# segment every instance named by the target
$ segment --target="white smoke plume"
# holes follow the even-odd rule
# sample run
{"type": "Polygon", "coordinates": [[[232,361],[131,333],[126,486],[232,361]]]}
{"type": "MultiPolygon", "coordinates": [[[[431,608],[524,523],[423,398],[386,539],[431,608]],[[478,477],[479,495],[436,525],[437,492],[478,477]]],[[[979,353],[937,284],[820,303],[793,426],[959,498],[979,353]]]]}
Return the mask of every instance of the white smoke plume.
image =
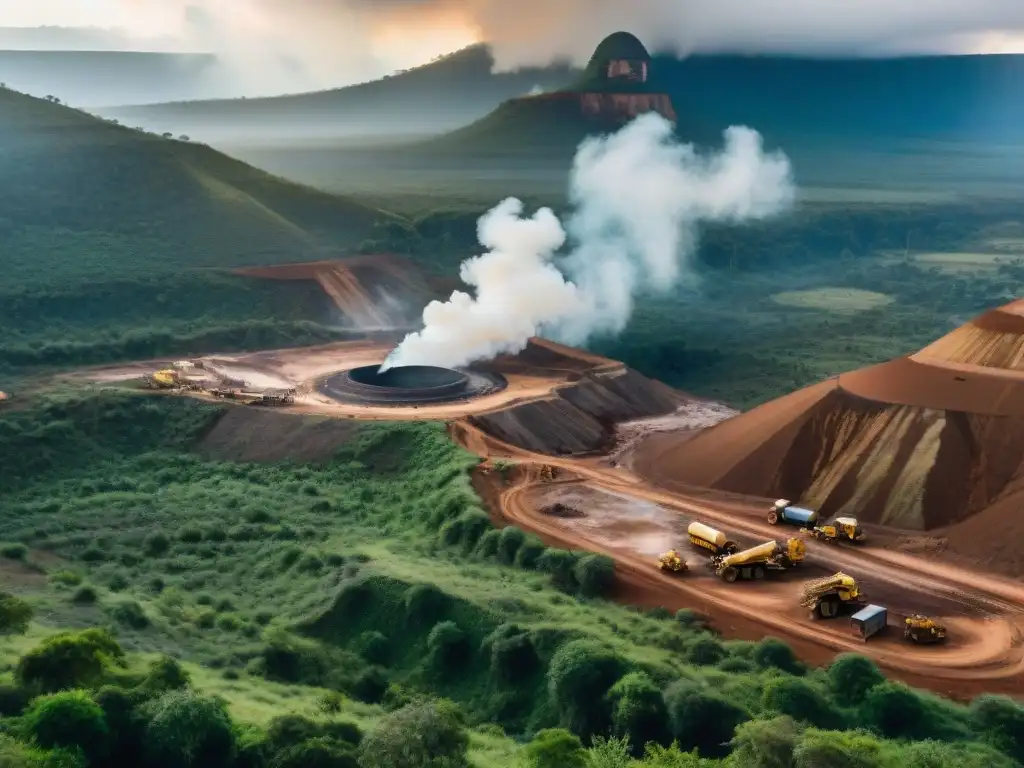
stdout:
{"type": "Polygon", "coordinates": [[[701,222],[740,222],[765,218],[786,210],[796,198],[789,160],[780,152],[765,153],[759,133],[743,126],[727,129],[723,150],[705,155],[675,139],[671,124],[659,115],[649,112],[609,136],[588,138],[579,146],[570,176],[571,212],[564,227],[551,210],[545,207],[524,219],[522,202],[510,197],[483,216],[478,223],[479,242],[490,251],[463,263],[460,274],[465,285],[475,288],[475,296],[456,290],[446,302],[432,301],[423,312],[423,330],[408,335],[386,360],[382,368],[415,365],[456,367],[524,349],[531,336],[543,335],[577,346],[597,334],[617,334],[627,326],[637,297],[647,292],[669,291],[690,274],[701,222]],[[568,254],[559,251],[568,242],[568,254]]]}

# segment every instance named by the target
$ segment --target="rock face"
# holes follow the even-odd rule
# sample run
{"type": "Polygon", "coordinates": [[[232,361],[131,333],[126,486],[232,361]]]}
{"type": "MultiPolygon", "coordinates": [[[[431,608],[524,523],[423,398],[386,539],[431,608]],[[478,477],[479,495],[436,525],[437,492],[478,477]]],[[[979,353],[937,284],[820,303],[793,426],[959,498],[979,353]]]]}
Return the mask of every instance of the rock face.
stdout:
{"type": "Polygon", "coordinates": [[[656,112],[675,124],[678,119],[669,96],[664,93],[582,93],[579,98],[582,112],[587,117],[608,120],[614,122],[625,122],[647,112],[656,112]]]}

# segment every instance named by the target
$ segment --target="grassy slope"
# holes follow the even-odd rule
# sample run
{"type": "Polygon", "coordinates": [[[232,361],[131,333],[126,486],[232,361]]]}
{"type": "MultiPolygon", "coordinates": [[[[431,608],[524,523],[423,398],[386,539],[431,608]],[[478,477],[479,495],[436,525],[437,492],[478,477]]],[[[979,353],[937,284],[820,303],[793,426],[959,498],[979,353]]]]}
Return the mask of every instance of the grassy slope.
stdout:
{"type": "MultiPolygon", "coordinates": [[[[0,344],[0,366],[30,363],[23,353],[47,344],[99,345],[93,358],[86,350],[77,359],[101,359],[119,355],[116,348],[131,334],[151,336],[147,349],[168,348],[168,337],[193,335],[214,329],[244,333],[244,326],[281,320],[327,322],[330,318],[319,293],[304,285],[267,286],[223,274],[225,267],[307,260],[335,256],[358,245],[387,214],[352,201],[276,178],[202,145],[161,138],[101,121],[76,110],[0,89],[0,170],[5,182],[0,194],[0,262],[4,277],[0,293],[0,320],[5,332],[0,344]]],[[[279,341],[302,331],[282,328],[279,341]]]]}
{"type": "MultiPolygon", "coordinates": [[[[501,564],[466,475],[476,460],[451,444],[439,424],[340,425],[349,441],[322,461],[251,464],[229,461],[231,447],[220,441],[220,461],[190,451],[222,416],[222,409],[183,399],[108,392],[55,393],[21,411],[0,414],[0,448],[15,460],[0,467],[5,513],[0,518],[0,539],[29,545],[24,556],[8,545],[0,565],[7,589],[32,602],[38,615],[27,636],[0,638],[0,656],[8,665],[42,638],[60,628],[111,626],[126,649],[143,654],[168,651],[184,660],[201,690],[223,694],[237,719],[261,724],[286,711],[317,717],[317,700],[325,688],[347,692],[339,714],[370,729],[384,710],[360,700],[359,678],[375,666],[392,685],[389,701],[415,691],[447,696],[461,705],[472,727],[496,723],[517,736],[559,723],[560,715],[545,678],[549,660],[571,640],[590,639],[613,651],[627,667],[645,670],[660,688],[701,689],[729,701],[746,716],[787,711],[785,698],[769,699],[763,691],[783,679],[803,679],[816,699],[810,713],[797,698],[790,704],[818,725],[878,727],[892,735],[960,742],[978,739],[966,710],[931,697],[920,698],[925,714],[911,725],[873,726],[872,709],[839,706],[825,673],[807,673],[783,653],[744,643],[717,641],[693,625],[595,600],[580,600],[552,587],[546,574],[501,564]],[[455,621],[468,642],[456,668],[438,667],[432,659],[429,635],[439,621],[455,621]],[[438,527],[462,515],[475,522],[458,530],[438,527]],[[72,597],[91,584],[98,599],[91,604],[72,597]],[[145,622],[126,620],[129,603],[146,616],[145,622]]],[[[492,728],[473,731],[474,765],[483,768],[511,765],[516,747],[492,728]]],[[[323,436],[324,429],[295,416],[293,429],[323,436]]]]}

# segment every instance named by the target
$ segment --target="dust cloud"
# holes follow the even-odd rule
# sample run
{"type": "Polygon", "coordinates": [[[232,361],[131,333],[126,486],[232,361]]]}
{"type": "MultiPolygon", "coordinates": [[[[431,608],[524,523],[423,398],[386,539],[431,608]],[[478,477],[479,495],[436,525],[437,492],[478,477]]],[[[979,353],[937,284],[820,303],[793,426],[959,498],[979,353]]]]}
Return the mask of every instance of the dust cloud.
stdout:
{"type": "Polygon", "coordinates": [[[382,369],[408,365],[459,366],[522,350],[531,336],[540,335],[578,346],[595,335],[616,335],[627,326],[639,295],[668,291],[694,275],[692,260],[698,246],[698,226],[703,222],[741,222],[774,216],[791,206],[796,195],[789,160],[780,152],[765,152],[759,133],[743,126],[727,129],[722,150],[706,154],[675,139],[672,124],[653,112],[637,118],[612,135],[587,138],[578,149],[570,175],[569,194],[571,210],[564,225],[548,207],[524,218],[522,201],[509,197],[482,217],[478,224],[479,241],[489,252],[463,262],[459,277],[476,295],[456,290],[446,302],[433,301],[424,309],[422,330],[408,335],[382,365],[382,369]]]}

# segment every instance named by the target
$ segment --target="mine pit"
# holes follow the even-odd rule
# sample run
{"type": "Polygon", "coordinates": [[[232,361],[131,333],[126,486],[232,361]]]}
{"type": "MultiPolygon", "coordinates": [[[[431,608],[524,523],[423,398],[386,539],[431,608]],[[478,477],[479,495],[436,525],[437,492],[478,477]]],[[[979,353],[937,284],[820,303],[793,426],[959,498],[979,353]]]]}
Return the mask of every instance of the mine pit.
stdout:
{"type": "Polygon", "coordinates": [[[497,374],[471,370],[459,370],[430,366],[402,366],[381,371],[379,365],[367,365],[333,374],[322,381],[317,388],[320,393],[334,400],[349,404],[408,405],[457,401],[477,397],[499,391],[506,387],[506,380],[497,374]]]}

